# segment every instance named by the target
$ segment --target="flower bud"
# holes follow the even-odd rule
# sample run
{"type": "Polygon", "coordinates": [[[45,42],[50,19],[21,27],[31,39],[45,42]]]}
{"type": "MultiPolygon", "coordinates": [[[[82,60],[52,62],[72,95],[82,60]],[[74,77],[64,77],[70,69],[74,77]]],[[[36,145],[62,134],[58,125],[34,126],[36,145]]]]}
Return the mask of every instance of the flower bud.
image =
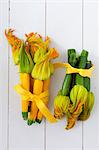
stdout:
{"type": "Polygon", "coordinates": [[[60,95],[57,95],[54,100],[54,116],[59,119],[60,119],[65,115],[63,114],[67,114],[65,113],[69,110],[68,109],[70,102],[69,97],[60,95]]]}
{"type": "Polygon", "coordinates": [[[29,47],[23,43],[22,48],[21,48],[19,57],[20,59],[20,72],[23,73],[31,73],[34,66],[34,65],[33,61],[29,52],[29,47]]]}

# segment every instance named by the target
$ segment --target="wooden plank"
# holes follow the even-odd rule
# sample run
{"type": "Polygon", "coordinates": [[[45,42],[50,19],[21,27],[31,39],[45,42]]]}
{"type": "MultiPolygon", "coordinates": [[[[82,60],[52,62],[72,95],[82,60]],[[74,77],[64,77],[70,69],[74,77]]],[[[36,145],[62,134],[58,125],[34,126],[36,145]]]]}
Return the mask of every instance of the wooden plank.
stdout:
{"type": "Polygon", "coordinates": [[[99,6],[99,1],[97,0],[84,0],[84,6],[83,11],[84,9],[83,20],[83,34],[84,32],[83,41],[83,47],[88,50],[90,54],[90,58],[93,62],[95,66],[95,70],[94,70],[92,79],[91,80],[91,89],[94,93],[95,97],[95,102],[94,107],[92,113],[90,117],[87,121],[83,123],[83,144],[84,150],[98,150],[99,148],[99,115],[98,117],[99,111],[99,104],[98,95],[98,91],[99,79],[98,81],[99,75],[99,66],[98,68],[99,60],[99,46],[98,42],[99,36],[99,10],[98,12],[99,6]]]}
{"type": "MultiPolygon", "coordinates": [[[[52,0],[54,1],[47,0],[46,9],[46,34],[50,36],[52,39],[52,46],[56,47],[60,53],[60,58],[56,60],[66,62],[67,60],[67,54],[66,56],[67,49],[71,48],[75,48],[77,51],[77,52],[81,51],[82,47],[82,1],[80,0],[69,0],[61,1],[52,0]]],[[[62,150],[60,149],[64,150],[68,149],[69,150],[81,150],[82,148],[82,124],[81,122],[77,122],[76,126],[72,129],[68,131],[65,130],[66,123],[66,119],[65,118],[56,124],[54,124],[52,125],[47,122],[46,123],[46,150],[55,150],[53,149],[62,150]]],[[[57,94],[58,90],[61,88],[65,74],[65,70],[64,69],[60,69],[56,71],[55,72],[51,80],[50,97],[50,108],[52,111],[53,113],[53,102],[54,98],[57,94]]]]}
{"type": "MultiPolygon", "coordinates": [[[[36,123],[31,126],[29,126],[28,127],[27,122],[24,122],[21,116],[21,103],[19,95],[17,95],[13,88],[15,84],[19,83],[19,79],[18,68],[14,66],[13,62],[12,61],[11,52],[10,55],[10,68],[9,72],[10,72],[9,78],[10,82],[9,97],[9,121],[9,149],[12,150],[34,150],[32,149],[39,150],[43,150],[44,148],[44,120],[40,125],[36,123]]],[[[32,31],[34,32],[38,32],[44,36],[45,32],[45,17],[44,12],[45,12],[44,8],[44,3],[40,2],[41,3],[36,2],[36,0],[32,2],[33,1],[19,1],[21,2],[13,1],[11,0],[10,4],[10,26],[16,30],[17,35],[23,38],[24,34],[32,31]]]]}
{"type": "Polygon", "coordinates": [[[27,2],[32,3],[34,2],[35,3],[40,3],[38,4],[43,3],[45,3],[45,0],[10,0],[10,2],[17,2],[15,3],[19,2],[24,3],[29,3],[27,2]]]}
{"type": "Polygon", "coordinates": [[[9,86],[8,81],[9,83],[8,78],[8,45],[5,39],[4,32],[5,29],[8,25],[8,0],[3,1],[1,0],[0,3],[0,51],[1,49],[0,58],[0,67],[1,71],[0,76],[0,101],[1,99],[0,106],[0,149],[3,150],[7,149],[8,139],[8,131],[7,133],[8,125],[8,84],[9,86]]]}

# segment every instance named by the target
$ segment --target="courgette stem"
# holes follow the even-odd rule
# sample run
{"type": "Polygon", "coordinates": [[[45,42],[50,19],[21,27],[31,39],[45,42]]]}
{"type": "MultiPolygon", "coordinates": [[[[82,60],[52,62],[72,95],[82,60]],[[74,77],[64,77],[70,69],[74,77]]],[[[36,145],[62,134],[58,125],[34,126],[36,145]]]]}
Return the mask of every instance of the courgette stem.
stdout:
{"type": "MultiPolygon", "coordinates": [[[[73,88],[76,83],[75,84],[76,73],[72,73],[72,80],[70,90],[73,88]]],[[[75,63],[75,68],[77,68],[79,61],[79,56],[77,56],[76,60],[77,59],[76,65],[75,63]]]]}
{"type": "MultiPolygon", "coordinates": [[[[81,54],[79,58],[78,68],[80,68],[85,69],[87,61],[88,53],[86,50],[82,50],[81,54]]],[[[80,76],[82,75],[76,74],[76,82],[75,80],[76,84],[83,85],[84,87],[84,77],[80,76]]]]}
{"type": "MultiPolygon", "coordinates": [[[[86,77],[84,79],[84,86],[89,92],[90,90],[90,78],[86,77]]],[[[92,65],[91,61],[87,61],[86,65],[86,69],[88,69],[92,67],[92,65]]]]}
{"type": "MultiPolygon", "coordinates": [[[[62,87],[62,91],[61,91],[63,96],[68,96],[70,92],[70,89],[72,81],[72,74],[66,74],[64,79],[62,87]]],[[[68,62],[71,66],[75,67],[76,63],[77,63],[76,53],[75,49],[68,49],[68,62]]]]}
{"type": "Polygon", "coordinates": [[[72,75],[72,80],[70,90],[72,89],[75,84],[75,78],[76,74],[74,72],[72,75]]]}

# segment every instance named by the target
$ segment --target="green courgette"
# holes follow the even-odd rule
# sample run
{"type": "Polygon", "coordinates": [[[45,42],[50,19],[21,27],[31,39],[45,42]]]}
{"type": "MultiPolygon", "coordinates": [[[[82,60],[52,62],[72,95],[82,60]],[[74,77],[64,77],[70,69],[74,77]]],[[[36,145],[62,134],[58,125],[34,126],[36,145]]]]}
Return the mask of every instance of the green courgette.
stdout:
{"type": "MultiPolygon", "coordinates": [[[[64,80],[62,87],[62,90],[61,91],[63,96],[68,96],[70,92],[70,89],[72,81],[72,74],[66,74],[64,80]]],[[[75,49],[68,49],[68,62],[71,66],[75,67],[75,66],[77,62],[76,52],[75,49]]]]}
{"type": "MultiPolygon", "coordinates": [[[[82,50],[81,54],[79,58],[78,68],[80,69],[82,69],[80,68],[85,69],[87,61],[88,53],[86,50],[82,50]]],[[[76,81],[75,81],[77,85],[83,85],[84,87],[84,77],[80,76],[82,75],[76,74],[76,81]]]]}
{"type": "MultiPolygon", "coordinates": [[[[84,79],[84,86],[89,92],[90,90],[90,78],[86,77],[84,79]]],[[[86,65],[86,69],[88,69],[92,67],[92,65],[91,61],[87,61],[86,65]]]]}

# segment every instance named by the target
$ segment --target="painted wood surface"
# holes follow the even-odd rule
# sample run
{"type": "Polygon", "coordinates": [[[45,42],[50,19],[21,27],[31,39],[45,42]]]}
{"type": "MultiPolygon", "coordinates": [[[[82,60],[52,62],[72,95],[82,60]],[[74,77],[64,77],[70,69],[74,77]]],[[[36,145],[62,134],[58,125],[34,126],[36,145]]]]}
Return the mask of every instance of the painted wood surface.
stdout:
{"type": "MultiPolygon", "coordinates": [[[[54,149],[61,150],[99,150],[99,117],[98,86],[99,68],[98,70],[99,58],[99,52],[98,50],[99,46],[98,42],[99,36],[99,0],[0,0],[0,48],[1,52],[0,59],[0,67],[1,71],[0,80],[0,97],[1,101],[0,106],[0,150],[56,150],[54,149]],[[22,38],[23,38],[24,34],[32,31],[36,32],[36,31],[43,35],[44,38],[48,34],[51,38],[52,42],[51,46],[56,47],[60,53],[60,58],[57,59],[57,61],[67,61],[66,53],[68,48],[75,48],[78,53],[84,48],[90,52],[90,58],[95,65],[95,70],[91,82],[93,90],[95,94],[95,103],[93,111],[90,119],[85,122],[78,122],[72,130],[68,131],[65,130],[66,122],[65,118],[57,123],[52,125],[43,119],[42,124],[34,124],[33,126],[29,127],[26,122],[23,121],[21,115],[21,102],[19,97],[16,93],[13,88],[19,81],[18,68],[13,64],[11,50],[4,35],[4,30],[9,27],[16,29],[16,34],[22,38]]],[[[51,79],[49,106],[50,109],[53,113],[53,101],[58,91],[61,87],[65,73],[65,69],[57,69],[51,79]]]]}

